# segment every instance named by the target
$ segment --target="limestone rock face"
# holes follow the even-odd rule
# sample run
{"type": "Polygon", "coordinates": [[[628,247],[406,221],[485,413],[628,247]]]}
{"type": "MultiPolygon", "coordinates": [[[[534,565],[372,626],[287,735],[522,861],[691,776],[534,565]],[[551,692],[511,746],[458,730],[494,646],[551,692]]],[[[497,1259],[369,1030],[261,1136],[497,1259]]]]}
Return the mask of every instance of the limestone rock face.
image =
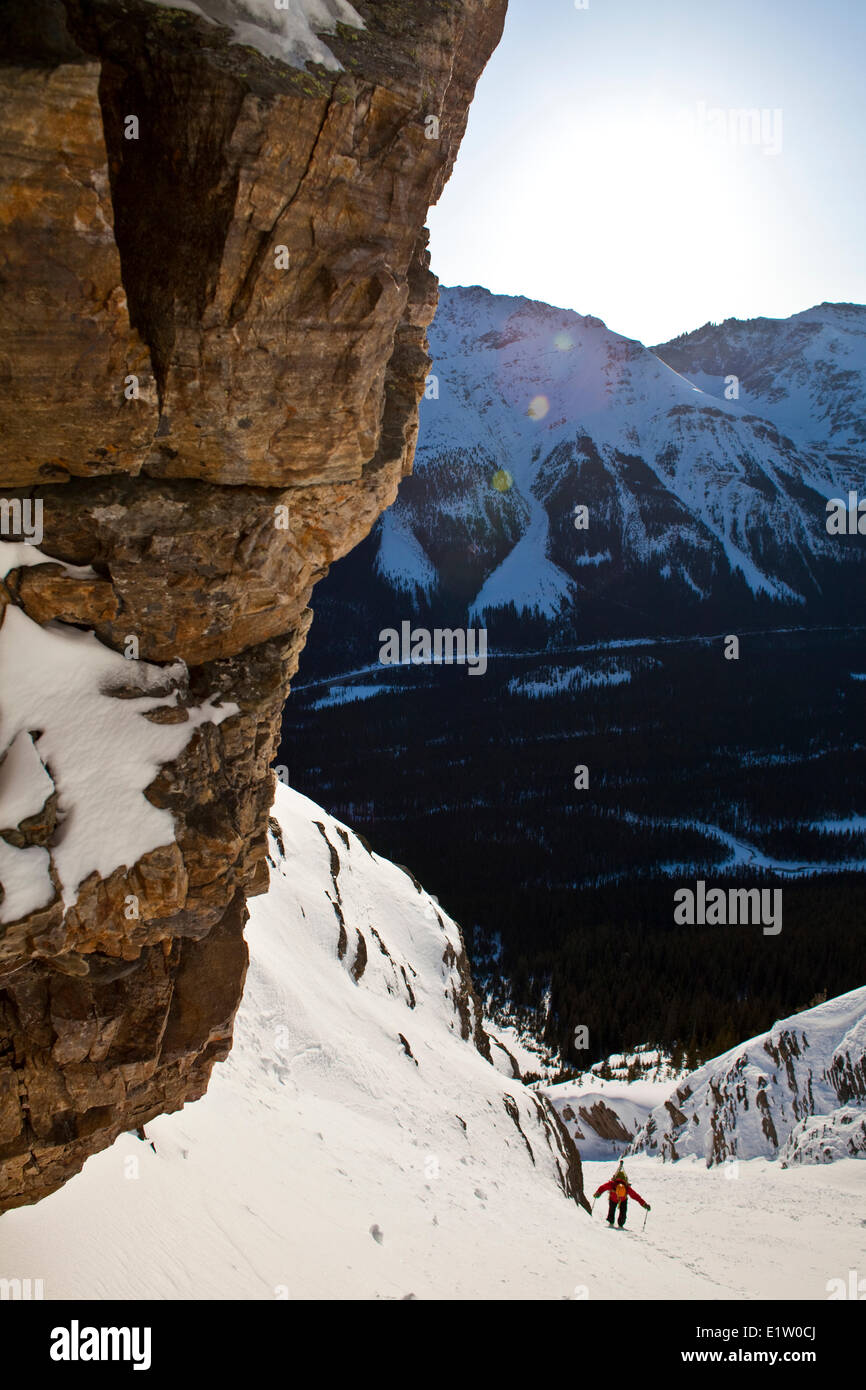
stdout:
{"type": "MultiPolygon", "coordinates": [[[[169,725],[208,700],[237,712],[197,724],[179,757],[161,767],[145,795],[173,817],[174,839],[105,874],[90,872],[70,899],[56,875],[54,853],[79,811],[48,760],[53,790],[40,808],[7,826],[3,813],[3,770],[11,745],[7,712],[0,710],[0,847],[50,855],[54,898],[23,917],[0,916],[0,1210],[39,1200],[119,1134],[203,1094],[214,1062],[227,1056],[246,969],[245,900],[267,886],[266,835],[281,710],[310,624],[310,590],[331,564],[365,536],[411,466],[428,358],[425,332],[437,305],[423,225],[458,152],[475,83],[501,33],[506,0],[355,0],[365,29],[341,27],[326,39],[342,70],[292,68],[231,42],[228,30],[139,0],[17,0],[7,7],[0,49],[0,483],[3,543],[31,541],[46,559],[16,550],[0,591],[0,620],[14,607],[52,634],[91,629],[105,647],[131,658],[129,690],[113,689],[112,698],[135,698],[137,662],[184,665],[181,689],[146,717],[169,725]],[[40,534],[23,526],[39,504],[40,534]]],[[[85,714],[70,702],[69,738],[85,714]]],[[[38,753],[43,730],[28,729],[38,753]]]]}

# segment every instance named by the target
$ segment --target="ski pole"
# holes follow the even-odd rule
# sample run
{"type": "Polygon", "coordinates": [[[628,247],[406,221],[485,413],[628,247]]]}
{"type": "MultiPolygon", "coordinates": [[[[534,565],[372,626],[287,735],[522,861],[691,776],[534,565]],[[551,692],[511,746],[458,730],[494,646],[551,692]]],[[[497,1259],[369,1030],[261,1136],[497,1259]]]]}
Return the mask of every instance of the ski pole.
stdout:
{"type": "Polygon", "coordinates": [[[645,1230],[648,1213],[649,1208],[646,1208],[645,1211],[644,1221],[642,1231],[645,1230]]]}

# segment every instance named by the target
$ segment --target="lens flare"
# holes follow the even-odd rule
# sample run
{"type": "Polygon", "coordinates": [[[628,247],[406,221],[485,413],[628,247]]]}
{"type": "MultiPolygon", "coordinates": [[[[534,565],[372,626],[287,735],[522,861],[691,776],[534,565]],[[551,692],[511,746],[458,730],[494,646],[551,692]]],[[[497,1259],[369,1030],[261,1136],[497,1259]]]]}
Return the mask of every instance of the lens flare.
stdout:
{"type": "Polygon", "coordinates": [[[526,414],[532,419],[539,420],[543,419],[549,411],[550,405],[548,398],[542,394],[534,398],[530,403],[526,414]]]}
{"type": "Polygon", "coordinates": [[[503,468],[499,468],[493,475],[491,481],[492,487],[496,490],[501,493],[507,492],[513,485],[513,478],[509,471],[503,468]]]}

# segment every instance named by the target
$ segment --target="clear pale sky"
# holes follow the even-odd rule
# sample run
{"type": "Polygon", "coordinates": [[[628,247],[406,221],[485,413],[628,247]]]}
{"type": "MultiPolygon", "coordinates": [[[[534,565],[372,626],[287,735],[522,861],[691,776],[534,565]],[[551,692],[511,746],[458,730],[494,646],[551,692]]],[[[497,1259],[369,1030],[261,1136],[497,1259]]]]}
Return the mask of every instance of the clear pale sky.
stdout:
{"type": "Polygon", "coordinates": [[[524,295],[601,317],[610,328],[652,345],[711,320],[788,315],[825,300],[866,301],[866,0],[590,0],[588,9],[577,9],[573,0],[511,0],[503,39],[481,79],[456,169],[430,219],[433,268],[444,284],[481,284],[496,292],[524,295]],[[753,129],[728,113],[756,108],[764,124],[753,129]]]}

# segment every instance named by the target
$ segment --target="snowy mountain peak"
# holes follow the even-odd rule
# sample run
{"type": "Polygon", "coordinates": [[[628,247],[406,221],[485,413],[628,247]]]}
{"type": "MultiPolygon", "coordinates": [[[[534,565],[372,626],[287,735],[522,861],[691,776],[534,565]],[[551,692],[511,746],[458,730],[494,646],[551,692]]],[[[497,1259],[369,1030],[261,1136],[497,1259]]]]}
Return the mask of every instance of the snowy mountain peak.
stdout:
{"type": "Polygon", "coordinates": [[[616,624],[616,635],[636,635],[647,606],[678,612],[692,632],[708,605],[723,603],[729,614],[775,616],[774,605],[784,605],[784,617],[801,623],[803,605],[831,603],[841,567],[857,559],[856,546],[839,546],[826,533],[826,500],[861,484],[866,436],[861,407],[866,385],[866,310],[860,306],[822,305],[786,320],[711,325],[653,350],[608,329],[599,318],[474,286],[442,289],[439,310],[429,332],[434,371],[422,407],[415,469],[376,535],[375,573],[385,587],[431,605],[460,604],[473,622],[506,608],[543,617],[574,636],[590,620],[616,624]]]}
{"type": "Polygon", "coordinates": [[[821,450],[849,469],[844,478],[862,481],[866,440],[863,405],[866,394],[866,305],[824,302],[784,319],[726,320],[719,325],[709,324],[652,349],[661,358],[711,394],[723,396],[725,380],[736,378],[737,399],[744,408],[773,422],[805,450],[821,450]]]}

